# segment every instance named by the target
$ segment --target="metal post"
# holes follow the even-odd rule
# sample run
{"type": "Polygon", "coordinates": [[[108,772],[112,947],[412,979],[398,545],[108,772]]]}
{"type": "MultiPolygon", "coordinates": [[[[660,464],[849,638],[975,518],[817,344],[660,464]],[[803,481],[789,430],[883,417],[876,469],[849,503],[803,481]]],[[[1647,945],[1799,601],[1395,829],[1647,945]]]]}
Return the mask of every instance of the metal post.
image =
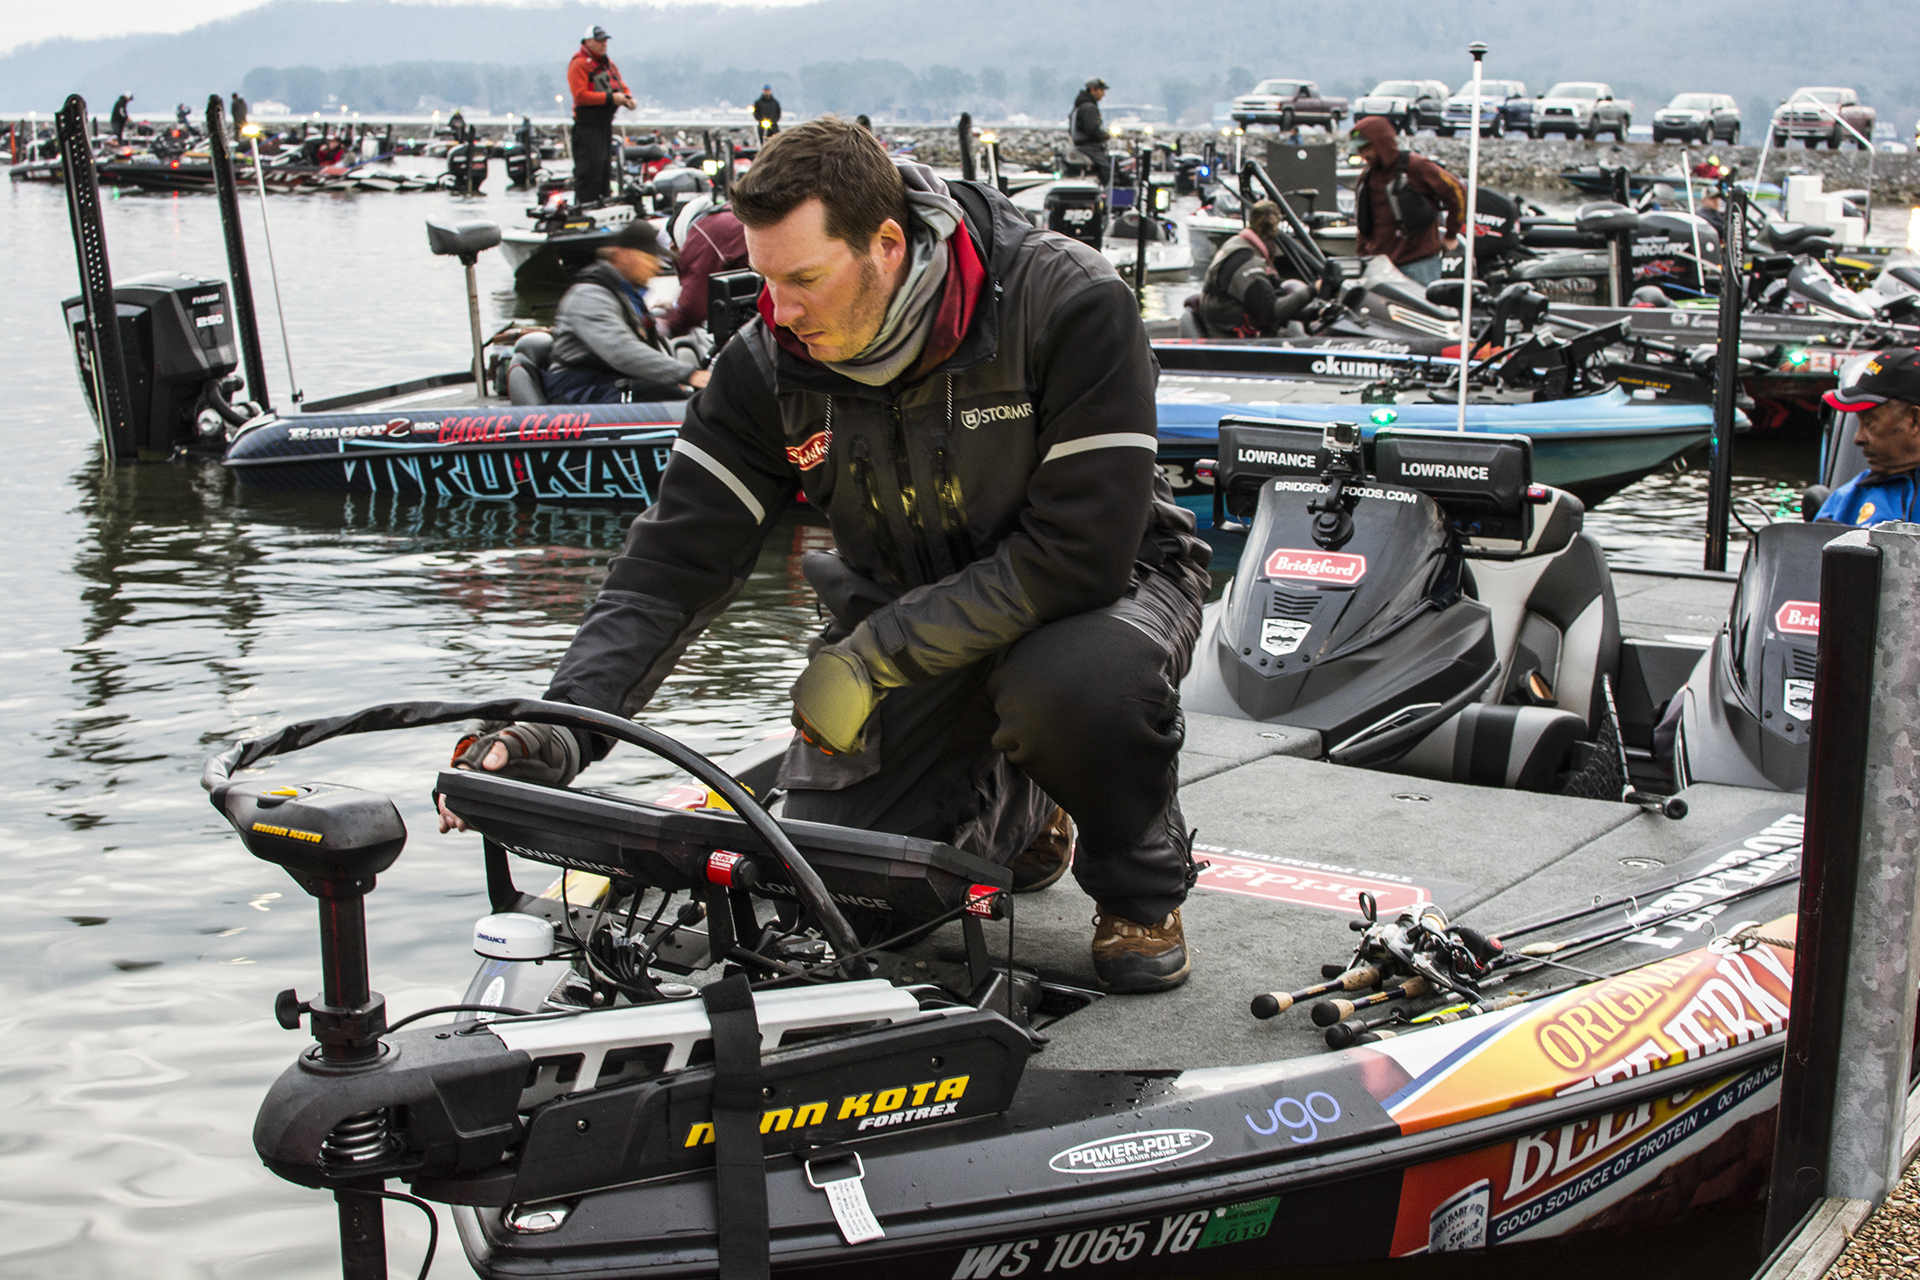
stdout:
{"type": "Polygon", "coordinates": [[[89,370],[93,384],[95,419],[100,433],[104,466],[110,471],[117,460],[137,457],[138,442],[134,438],[123,352],[91,144],[86,132],[88,116],[84,99],[71,94],[54,118],[79,273],[86,326],[90,335],[89,370]]]}
{"type": "Polygon", "coordinates": [[[1744,276],[1745,192],[1722,182],[1726,209],[1718,314],[1719,323],[1714,392],[1714,409],[1704,566],[1709,571],[1722,572],[1726,570],[1731,504],[1731,490],[1744,276]]]}
{"type": "Polygon", "coordinates": [[[236,331],[240,341],[247,394],[263,412],[271,412],[271,407],[243,233],[238,208],[237,187],[227,143],[222,99],[216,94],[209,97],[206,115],[208,142],[229,266],[236,331]]]}
{"type": "Polygon", "coordinates": [[[340,1188],[335,1191],[342,1258],[343,1280],[387,1280],[388,1274],[382,1197],[340,1188]]]}
{"type": "Polygon", "coordinates": [[[484,373],[483,344],[477,284],[476,257],[468,257],[465,261],[465,271],[473,352],[473,373],[476,395],[483,404],[487,398],[487,389],[484,373]]]}
{"type": "Polygon", "coordinates": [[[1920,772],[1913,749],[1913,729],[1920,712],[1920,525],[1891,523],[1842,535],[1823,552],[1821,615],[1794,983],[1766,1222],[1766,1248],[1786,1238],[1815,1199],[1826,1196],[1881,1202],[1900,1178],[1916,997],[1916,950],[1920,948],[1920,887],[1915,864],[1920,845],[1910,814],[1920,772]]]}
{"type": "Polygon", "coordinates": [[[1702,292],[1704,292],[1705,277],[1704,262],[1701,255],[1699,228],[1692,184],[1692,168],[1689,153],[1683,144],[1682,157],[1682,166],[1694,253],[1695,269],[1699,277],[1702,292]]]}
{"type": "Polygon", "coordinates": [[[1152,161],[1151,144],[1135,152],[1134,212],[1136,216],[1135,261],[1133,267],[1133,286],[1136,297],[1144,312],[1145,303],[1144,290],[1150,209],[1150,180],[1152,161]]]}
{"type": "Polygon", "coordinates": [[[1470,45],[1473,67],[1470,113],[1470,129],[1466,225],[1464,229],[1464,286],[1461,307],[1461,338],[1457,425],[1457,432],[1465,432],[1468,394],[1468,375],[1474,347],[1471,325],[1477,224],[1477,168],[1479,152],[1483,62],[1488,46],[1477,41],[1470,45]]]}

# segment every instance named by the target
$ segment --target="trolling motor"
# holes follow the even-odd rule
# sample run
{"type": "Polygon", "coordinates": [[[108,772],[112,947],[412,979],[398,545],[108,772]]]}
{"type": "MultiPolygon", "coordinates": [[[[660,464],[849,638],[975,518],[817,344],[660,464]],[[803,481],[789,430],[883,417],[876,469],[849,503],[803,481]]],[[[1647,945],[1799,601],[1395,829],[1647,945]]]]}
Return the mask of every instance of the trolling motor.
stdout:
{"type": "MultiPolygon", "coordinates": [[[[254,856],[283,867],[318,903],[324,988],[318,1000],[300,1000],[293,988],[282,992],[275,1001],[275,1017],[285,1029],[297,1029],[304,1014],[317,1045],[300,1058],[299,1070],[336,1079],[379,1068],[387,1049],[380,1039],[387,1026],[384,998],[370,989],[364,899],[404,847],[407,832],[396,808],[388,797],[344,785],[216,784],[210,797],[254,856]]],[[[336,1186],[343,1268],[347,1280],[386,1277],[384,1222],[380,1194],[385,1179],[371,1177],[336,1186]]],[[[336,1172],[377,1165],[393,1154],[389,1109],[375,1108],[353,1114],[332,1128],[321,1145],[321,1160],[336,1172]]]]}

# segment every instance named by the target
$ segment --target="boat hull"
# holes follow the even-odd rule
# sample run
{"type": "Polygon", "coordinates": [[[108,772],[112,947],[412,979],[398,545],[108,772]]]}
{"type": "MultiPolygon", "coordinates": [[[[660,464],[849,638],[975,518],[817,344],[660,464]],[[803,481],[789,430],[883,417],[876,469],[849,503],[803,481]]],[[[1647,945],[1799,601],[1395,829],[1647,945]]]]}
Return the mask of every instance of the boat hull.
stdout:
{"type": "Polygon", "coordinates": [[[508,406],[367,413],[314,414],[303,418],[266,419],[241,430],[223,461],[242,483],[259,488],[381,492],[428,497],[650,506],[675,441],[685,404],[613,404],[581,406],[508,406]]]}

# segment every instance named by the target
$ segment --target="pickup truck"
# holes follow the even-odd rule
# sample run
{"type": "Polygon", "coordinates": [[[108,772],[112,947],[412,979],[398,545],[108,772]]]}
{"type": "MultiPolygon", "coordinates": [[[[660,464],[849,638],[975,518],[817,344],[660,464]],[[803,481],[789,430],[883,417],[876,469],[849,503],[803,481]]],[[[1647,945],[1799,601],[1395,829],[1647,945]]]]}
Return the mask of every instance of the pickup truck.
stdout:
{"type": "MultiPolygon", "coordinates": [[[[1481,86],[1481,127],[1484,136],[1501,137],[1507,132],[1526,133],[1531,123],[1534,101],[1528,93],[1526,85],[1521,81],[1483,79],[1481,86]]],[[[1469,130],[1472,111],[1472,86],[1470,82],[1445,102],[1443,123],[1437,131],[1439,136],[1446,137],[1469,130]]]]}
{"type": "Polygon", "coordinates": [[[1297,125],[1322,125],[1331,130],[1346,116],[1349,104],[1346,98],[1322,96],[1315,81],[1271,77],[1261,81],[1249,93],[1235,97],[1232,102],[1231,113],[1233,120],[1242,127],[1252,124],[1274,124],[1288,131],[1297,125]]]}
{"type": "Polygon", "coordinates": [[[1632,102],[1615,97],[1610,85],[1598,82],[1561,82],[1552,86],[1535,104],[1529,134],[1536,139],[1557,131],[1570,138],[1577,135],[1592,140],[1602,133],[1612,133],[1617,141],[1624,142],[1631,124],[1632,102]]]}
{"type": "Polygon", "coordinates": [[[1395,80],[1381,82],[1355,104],[1354,121],[1371,116],[1385,117],[1398,132],[1411,135],[1423,128],[1439,129],[1444,126],[1444,104],[1450,93],[1443,82],[1432,80],[1395,80]]]}
{"type": "Polygon", "coordinates": [[[1849,142],[1862,149],[1868,149],[1840,121],[1844,122],[1862,137],[1872,138],[1877,116],[1875,109],[1861,105],[1856,90],[1834,87],[1804,87],[1797,90],[1773,112],[1771,124],[1773,146],[1784,146],[1790,138],[1802,138],[1811,147],[1823,142],[1834,150],[1849,142]]]}

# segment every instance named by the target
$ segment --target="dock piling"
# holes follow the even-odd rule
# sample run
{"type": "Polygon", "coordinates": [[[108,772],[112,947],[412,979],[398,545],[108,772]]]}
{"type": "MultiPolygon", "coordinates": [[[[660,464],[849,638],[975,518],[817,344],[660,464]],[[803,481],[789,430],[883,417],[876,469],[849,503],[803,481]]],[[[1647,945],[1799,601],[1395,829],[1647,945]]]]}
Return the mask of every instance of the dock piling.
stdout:
{"type": "Polygon", "coordinates": [[[1817,1201],[1831,1197],[1880,1203],[1900,1178],[1920,967],[1920,838],[1913,814],[1920,787],[1920,553],[1920,524],[1888,523],[1838,537],[1823,552],[1821,616],[1794,981],[1766,1219],[1765,1247],[1771,1251],[1790,1235],[1817,1201]]]}

